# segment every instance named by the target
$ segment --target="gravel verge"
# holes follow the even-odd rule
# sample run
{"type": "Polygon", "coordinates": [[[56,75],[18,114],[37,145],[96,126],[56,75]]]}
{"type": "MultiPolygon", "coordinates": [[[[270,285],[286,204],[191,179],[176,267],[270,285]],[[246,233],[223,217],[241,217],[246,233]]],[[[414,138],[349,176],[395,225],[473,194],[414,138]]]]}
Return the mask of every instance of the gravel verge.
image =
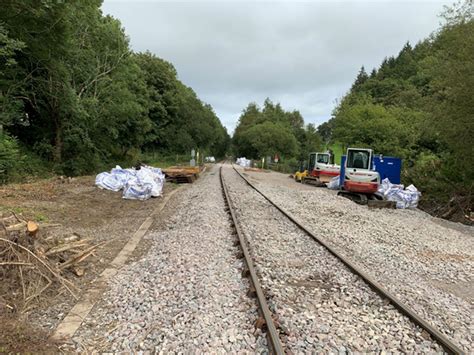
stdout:
{"type": "Polygon", "coordinates": [[[468,353],[472,353],[474,349],[472,314],[472,306],[474,302],[474,228],[434,218],[419,210],[372,210],[354,203],[323,188],[314,188],[310,190],[302,190],[298,184],[290,181],[284,174],[271,173],[269,178],[260,174],[248,173],[259,189],[311,230],[358,264],[384,286],[449,337],[459,346],[468,353]]]}
{"type": "Polygon", "coordinates": [[[442,351],[439,345],[430,340],[428,335],[370,289],[360,278],[353,274],[338,260],[308,236],[302,232],[259,195],[249,187],[228,165],[224,170],[225,178],[243,230],[250,244],[262,285],[269,300],[269,306],[278,317],[282,333],[282,340],[290,353],[329,352],[437,352],[442,351]]]}
{"type": "Polygon", "coordinates": [[[148,253],[139,260],[122,269],[99,304],[94,308],[73,339],[76,351],[147,351],[169,353],[182,353],[199,352],[226,353],[230,352],[249,353],[266,351],[266,340],[262,334],[255,330],[255,321],[258,317],[256,301],[247,297],[249,282],[241,277],[243,262],[237,257],[239,249],[234,244],[235,239],[220,187],[218,170],[216,165],[195,183],[174,196],[175,212],[156,230],[145,237],[152,241],[148,253]]]}

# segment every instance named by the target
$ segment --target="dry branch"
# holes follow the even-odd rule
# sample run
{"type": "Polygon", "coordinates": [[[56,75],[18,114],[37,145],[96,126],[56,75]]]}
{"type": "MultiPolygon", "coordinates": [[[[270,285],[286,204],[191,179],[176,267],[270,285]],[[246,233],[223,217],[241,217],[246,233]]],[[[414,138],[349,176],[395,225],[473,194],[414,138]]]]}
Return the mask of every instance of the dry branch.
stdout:
{"type": "Polygon", "coordinates": [[[12,225],[6,226],[5,229],[7,232],[18,231],[24,229],[26,229],[25,228],[27,224],[26,222],[22,222],[12,225]]]}
{"type": "Polygon", "coordinates": [[[12,265],[27,266],[34,266],[34,264],[25,262],[0,262],[0,266],[12,265]]]}
{"type": "Polygon", "coordinates": [[[84,260],[91,255],[96,248],[106,243],[106,241],[99,243],[87,249],[80,254],[70,259],[64,263],[60,265],[60,269],[62,270],[78,263],[79,263],[84,260]]]}
{"type": "Polygon", "coordinates": [[[86,271],[85,264],[77,265],[93,254],[97,248],[107,242],[91,246],[91,240],[80,236],[76,233],[61,236],[56,233],[48,233],[48,228],[55,227],[62,227],[62,224],[54,224],[50,223],[40,224],[33,221],[24,220],[21,215],[17,215],[13,211],[9,211],[9,215],[0,212],[0,269],[2,280],[0,284],[0,308],[5,308],[3,304],[8,305],[9,310],[24,312],[35,307],[40,298],[60,295],[66,292],[76,299],[76,288],[73,283],[66,278],[74,275],[79,278],[84,275],[86,271]]]}
{"type": "Polygon", "coordinates": [[[54,247],[48,250],[45,254],[45,256],[49,256],[58,253],[70,250],[70,249],[74,249],[78,247],[84,246],[88,244],[88,240],[82,240],[75,242],[65,243],[56,247],[54,247]]]}
{"type": "Polygon", "coordinates": [[[63,285],[76,300],[78,298],[77,297],[71,289],[70,287],[74,287],[74,285],[69,281],[63,278],[59,273],[55,271],[43,260],[39,258],[32,252],[30,250],[19,244],[17,244],[9,240],[4,238],[0,238],[0,241],[7,243],[21,249],[25,251],[44,267],[63,285]]]}

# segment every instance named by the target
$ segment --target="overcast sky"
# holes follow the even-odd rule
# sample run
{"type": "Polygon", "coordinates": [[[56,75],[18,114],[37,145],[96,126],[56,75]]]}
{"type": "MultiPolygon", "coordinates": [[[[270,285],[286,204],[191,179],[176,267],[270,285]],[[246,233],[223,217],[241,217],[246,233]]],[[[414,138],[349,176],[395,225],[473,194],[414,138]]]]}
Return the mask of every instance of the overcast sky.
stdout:
{"type": "Polygon", "coordinates": [[[438,15],[450,1],[309,1],[302,2],[237,1],[210,1],[104,0],[103,12],[120,19],[130,38],[133,51],[149,51],[169,61],[176,67],[180,80],[194,89],[200,98],[214,107],[215,111],[231,134],[242,110],[252,100],[261,106],[266,96],[289,110],[298,109],[307,123],[311,122],[317,125],[329,119],[336,100],[341,98],[350,87],[360,67],[364,65],[368,72],[379,65],[385,56],[396,55],[407,40],[414,44],[428,36],[437,29],[440,22],[438,15]]]}

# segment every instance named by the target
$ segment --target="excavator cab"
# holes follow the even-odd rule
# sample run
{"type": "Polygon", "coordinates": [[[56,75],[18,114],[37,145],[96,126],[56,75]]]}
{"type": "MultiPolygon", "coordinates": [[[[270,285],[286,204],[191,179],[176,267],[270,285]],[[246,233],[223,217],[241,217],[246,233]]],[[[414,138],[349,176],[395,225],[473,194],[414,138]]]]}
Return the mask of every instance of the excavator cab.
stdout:
{"type": "Polygon", "coordinates": [[[328,153],[316,153],[316,159],[317,163],[328,164],[330,163],[330,154],[328,153]]]}
{"type": "Polygon", "coordinates": [[[368,204],[373,207],[383,208],[395,208],[396,204],[392,201],[388,201],[384,200],[384,196],[378,193],[378,189],[382,178],[389,178],[397,183],[400,183],[401,159],[392,157],[374,156],[372,149],[356,148],[348,148],[346,156],[341,157],[344,165],[341,170],[340,178],[339,182],[343,189],[338,192],[338,195],[348,198],[357,203],[362,204],[368,204]]]}
{"type": "Polygon", "coordinates": [[[309,156],[309,160],[308,171],[313,171],[316,167],[317,169],[317,164],[330,164],[331,157],[329,153],[321,153],[317,152],[319,153],[310,153],[309,156]]]}
{"type": "Polygon", "coordinates": [[[329,152],[315,152],[309,154],[308,176],[304,179],[316,186],[325,186],[324,184],[329,182],[334,177],[339,175],[340,166],[333,164],[334,159],[333,155],[329,152]]]}
{"type": "Polygon", "coordinates": [[[308,171],[310,171],[311,172],[314,168],[316,164],[316,157],[317,153],[311,153],[309,154],[308,171]]]}
{"type": "Polygon", "coordinates": [[[349,148],[347,152],[346,165],[346,169],[352,169],[355,171],[358,169],[366,170],[370,170],[370,167],[372,159],[372,149],[357,149],[349,148]]]}
{"type": "Polygon", "coordinates": [[[342,195],[351,199],[358,203],[366,204],[368,198],[376,198],[375,193],[377,192],[380,182],[380,176],[378,172],[374,170],[373,163],[373,152],[371,149],[357,148],[348,148],[345,163],[343,187],[345,191],[340,191],[337,195],[342,195]]]}

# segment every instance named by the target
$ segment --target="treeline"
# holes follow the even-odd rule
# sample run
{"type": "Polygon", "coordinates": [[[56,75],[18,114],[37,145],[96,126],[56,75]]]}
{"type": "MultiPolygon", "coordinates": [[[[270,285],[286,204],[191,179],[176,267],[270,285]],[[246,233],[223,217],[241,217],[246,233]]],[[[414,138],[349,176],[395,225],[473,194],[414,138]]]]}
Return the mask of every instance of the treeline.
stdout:
{"type": "Polygon", "coordinates": [[[279,103],[275,104],[267,98],[261,108],[255,103],[250,103],[243,111],[240,117],[232,139],[232,143],[233,151],[236,156],[245,157],[249,159],[258,159],[269,156],[273,157],[277,154],[283,162],[293,167],[298,166],[298,162],[307,159],[309,152],[319,150],[322,142],[313,124],[308,124],[305,126],[303,118],[299,111],[285,111],[279,103]]]}
{"type": "Polygon", "coordinates": [[[447,218],[458,212],[463,219],[473,207],[474,175],[474,58],[474,26],[472,1],[466,1],[449,9],[444,13],[445,23],[437,32],[413,47],[408,42],[396,57],[387,57],[378,68],[367,74],[363,66],[350,90],[335,109],[332,119],[317,128],[324,141],[341,142],[346,146],[372,147],[377,153],[402,157],[404,161],[403,181],[413,183],[423,191],[425,206],[435,208],[437,202],[444,207],[434,212],[447,218]]]}
{"type": "Polygon", "coordinates": [[[194,91],[178,80],[175,68],[169,63],[150,53],[135,53],[130,50],[129,41],[119,21],[110,16],[104,16],[101,11],[102,0],[75,1],[25,0],[21,1],[3,1],[0,13],[0,180],[6,181],[16,174],[28,173],[40,166],[49,166],[57,172],[73,175],[91,173],[113,163],[134,164],[140,160],[144,151],[157,151],[163,154],[185,153],[196,147],[217,157],[225,154],[230,138],[211,107],[200,100],[194,91]]]}

